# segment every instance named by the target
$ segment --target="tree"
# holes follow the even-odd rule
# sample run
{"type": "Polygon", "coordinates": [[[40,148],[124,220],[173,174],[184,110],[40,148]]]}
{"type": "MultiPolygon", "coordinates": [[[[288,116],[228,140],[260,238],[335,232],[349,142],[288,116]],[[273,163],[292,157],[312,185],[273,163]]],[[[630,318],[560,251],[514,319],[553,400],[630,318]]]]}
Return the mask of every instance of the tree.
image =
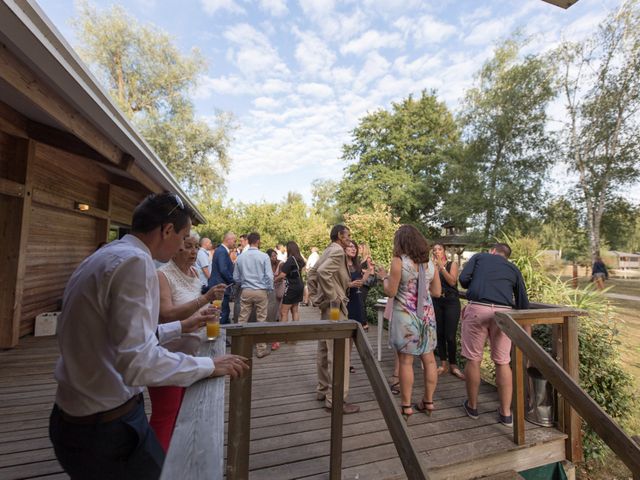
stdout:
{"type": "Polygon", "coordinates": [[[488,238],[499,230],[507,216],[521,217],[542,204],[542,185],[552,157],[550,153],[552,143],[546,131],[547,114],[546,109],[554,94],[550,64],[544,57],[529,55],[520,60],[519,54],[521,43],[517,40],[511,39],[498,46],[492,58],[484,64],[476,78],[476,85],[466,93],[460,120],[466,145],[457,165],[451,165],[448,176],[452,186],[447,201],[450,217],[458,217],[465,213],[481,222],[484,236],[488,238]]]}
{"type": "Polygon", "coordinates": [[[75,24],[81,43],[80,54],[107,88],[120,109],[134,124],[153,149],[190,194],[198,194],[202,197],[224,193],[224,174],[228,172],[229,162],[228,150],[233,119],[228,113],[216,112],[216,126],[212,129],[206,122],[196,119],[193,104],[188,95],[206,66],[197,49],[186,57],[176,48],[171,37],[153,26],[140,24],[119,6],[114,6],[105,11],[100,11],[86,3],[82,3],[75,24]]]}
{"type": "Polygon", "coordinates": [[[640,9],[638,0],[630,0],[622,4],[619,10],[609,15],[603,22],[594,36],[581,43],[563,43],[555,53],[556,62],[560,65],[560,83],[566,108],[567,122],[564,128],[563,154],[571,170],[578,173],[578,184],[586,210],[591,256],[593,260],[600,254],[601,242],[601,222],[607,202],[622,187],[640,179],[640,148],[638,137],[640,98],[640,9]]]}
{"type": "Polygon", "coordinates": [[[383,204],[377,204],[370,210],[360,209],[353,213],[345,214],[344,223],[350,229],[352,239],[358,243],[367,243],[371,250],[373,260],[386,267],[389,265],[392,257],[394,235],[396,231],[400,226],[398,218],[393,215],[390,207],[383,204]]]}
{"type": "Polygon", "coordinates": [[[339,182],[328,179],[316,179],[312,181],[312,208],[314,212],[324,218],[328,224],[334,224],[338,223],[340,219],[340,215],[337,203],[336,193],[338,189],[339,182]]]}
{"type": "Polygon", "coordinates": [[[563,197],[559,197],[548,203],[543,210],[542,215],[542,224],[539,236],[540,240],[547,248],[559,250],[564,258],[574,260],[585,255],[587,248],[587,236],[584,227],[584,219],[581,217],[580,212],[569,198],[563,197]]]}
{"type": "Polygon", "coordinates": [[[633,251],[637,249],[637,241],[636,234],[640,220],[640,206],[633,205],[623,198],[619,197],[615,197],[608,200],[602,215],[601,224],[601,236],[608,244],[612,250],[623,251],[633,251]]]}
{"type": "Polygon", "coordinates": [[[453,116],[444,103],[437,100],[435,94],[423,91],[420,97],[415,99],[411,96],[399,103],[393,103],[390,111],[382,110],[366,115],[352,133],[352,142],[343,146],[343,160],[353,163],[346,167],[344,176],[338,187],[338,204],[341,212],[353,213],[361,209],[373,209],[376,204],[388,204],[393,215],[399,217],[402,222],[412,222],[423,226],[430,220],[436,218],[443,194],[446,190],[442,175],[445,166],[450,160],[452,151],[458,147],[459,135],[453,116]]]}

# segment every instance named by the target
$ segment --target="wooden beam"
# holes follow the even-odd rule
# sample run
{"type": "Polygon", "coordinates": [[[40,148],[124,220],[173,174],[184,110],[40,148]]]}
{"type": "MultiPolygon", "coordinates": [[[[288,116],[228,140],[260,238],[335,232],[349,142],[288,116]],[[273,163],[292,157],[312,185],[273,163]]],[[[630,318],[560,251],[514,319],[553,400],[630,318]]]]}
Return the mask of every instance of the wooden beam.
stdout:
{"type": "Polygon", "coordinates": [[[26,250],[31,209],[32,191],[32,172],[35,155],[35,142],[18,138],[15,161],[9,163],[11,177],[21,180],[24,190],[23,196],[10,196],[0,205],[0,249],[3,253],[3,266],[0,270],[0,284],[4,287],[0,288],[0,348],[8,348],[17,345],[20,331],[20,323],[26,264],[26,250]]]}
{"type": "MultiPolygon", "coordinates": [[[[578,329],[578,318],[574,316],[565,317],[565,322],[562,328],[562,353],[563,368],[572,378],[579,385],[579,352],[578,329]]],[[[565,431],[568,436],[565,449],[568,460],[574,463],[579,463],[583,461],[582,441],[581,432],[581,420],[577,413],[570,405],[569,399],[563,397],[564,405],[563,411],[565,431]]]]}
{"type": "Polygon", "coordinates": [[[73,154],[100,162],[105,162],[114,163],[98,152],[79,139],[74,135],[68,132],[46,125],[33,121],[29,121],[27,130],[29,137],[41,143],[69,152],[73,154]]]}
{"type": "Polygon", "coordinates": [[[342,457],[343,423],[344,374],[348,339],[333,339],[333,352],[332,391],[331,425],[330,448],[330,465],[329,478],[332,480],[340,480],[342,477],[342,457]]]}
{"type": "Polygon", "coordinates": [[[577,2],[579,0],[542,0],[547,3],[560,7],[564,9],[567,9],[577,2]]]}
{"type": "Polygon", "coordinates": [[[100,196],[98,204],[103,208],[107,215],[107,218],[103,218],[99,219],[96,231],[96,244],[108,241],[108,239],[111,221],[112,197],[112,192],[113,190],[110,184],[103,183],[105,184],[100,184],[100,196]]]}
{"type": "Polygon", "coordinates": [[[616,423],[576,382],[571,375],[559,366],[524,330],[507,312],[497,312],[494,317],[498,325],[523,352],[528,359],[571,405],[578,413],[625,464],[635,476],[640,474],[640,448],[616,423]]]}
{"type": "Polygon", "coordinates": [[[248,358],[250,368],[244,375],[230,380],[230,393],[228,431],[227,460],[226,477],[230,480],[244,480],[249,478],[249,456],[250,434],[251,401],[252,363],[253,338],[249,336],[241,336],[232,340],[231,353],[248,358]]]}
{"type": "Polygon", "coordinates": [[[524,377],[524,364],[522,351],[513,343],[512,352],[512,358],[513,406],[513,420],[514,442],[518,445],[525,445],[525,400],[524,377]]]}
{"type": "Polygon", "coordinates": [[[24,96],[29,99],[73,134],[116,165],[121,161],[123,152],[77,111],[73,108],[59,95],[39,78],[7,49],[6,45],[0,43],[0,78],[24,96]]]}
{"type": "Polygon", "coordinates": [[[14,197],[23,198],[25,193],[25,186],[24,184],[0,177],[0,194],[14,197]]]}
{"type": "Polygon", "coordinates": [[[18,112],[0,100],[0,130],[1,130],[15,137],[28,139],[27,130],[27,119],[18,112]]]}

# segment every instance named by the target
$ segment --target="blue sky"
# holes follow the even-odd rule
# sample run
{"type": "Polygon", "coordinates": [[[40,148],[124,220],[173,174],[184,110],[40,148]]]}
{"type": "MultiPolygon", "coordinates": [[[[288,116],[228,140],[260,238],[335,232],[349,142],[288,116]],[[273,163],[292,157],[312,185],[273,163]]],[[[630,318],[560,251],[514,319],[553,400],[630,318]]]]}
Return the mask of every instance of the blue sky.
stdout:
{"type": "MultiPolygon", "coordinates": [[[[340,179],[345,164],[340,158],[341,146],[349,141],[350,133],[362,116],[424,89],[433,89],[454,110],[482,63],[491,56],[494,45],[517,28],[534,37],[527,50],[538,53],[554,47],[562,38],[577,40],[592,32],[608,12],[620,5],[620,1],[581,0],[567,11],[538,0],[442,0],[429,2],[413,0],[182,0],[128,0],[119,3],[142,23],[152,23],[171,34],[183,52],[197,46],[208,62],[208,70],[193,93],[198,115],[211,122],[217,108],[234,113],[238,127],[231,149],[233,164],[227,182],[229,199],[248,201],[278,201],[289,191],[298,191],[310,200],[310,182],[317,178],[340,179]]],[[[76,42],[70,21],[78,9],[73,0],[39,0],[40,5],[73,46],[76,42]]],[[[115,2],[98,0],[93,2],[101,9],[115,2]]],[[[562,115],[561,104],[551,108],[555,115],[562,115]]]]}

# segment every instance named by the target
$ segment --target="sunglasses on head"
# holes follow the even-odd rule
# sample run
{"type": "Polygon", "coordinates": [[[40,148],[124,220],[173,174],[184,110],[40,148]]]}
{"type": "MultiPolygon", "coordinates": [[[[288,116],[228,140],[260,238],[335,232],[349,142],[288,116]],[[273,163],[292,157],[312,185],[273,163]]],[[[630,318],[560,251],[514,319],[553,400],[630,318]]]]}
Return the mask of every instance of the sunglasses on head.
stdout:
{"type": "Polygon", "coordinates": [[[167,215],[167,217],[171,216],[172,213],[178,208],[182,209],[183,211],[185,207],[183,202],[180,197],[176,194],[172,194],[171,197],[176,201],[176,205],[171,209],[167,215]]]}

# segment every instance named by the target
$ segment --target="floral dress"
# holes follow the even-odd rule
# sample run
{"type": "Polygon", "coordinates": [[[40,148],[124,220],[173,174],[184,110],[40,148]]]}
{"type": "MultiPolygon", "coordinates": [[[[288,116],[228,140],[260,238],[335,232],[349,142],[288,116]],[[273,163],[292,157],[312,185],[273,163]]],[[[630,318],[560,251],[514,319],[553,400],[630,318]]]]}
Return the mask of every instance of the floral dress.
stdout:
{"type": "Polygon", "coordinates": [[[401,258],[402,262],[401,278],[397,293],[393,302],[393,311],[390,329],[390,343],[400,353],[419,356],[434,351],[437,345],[436,325],[435,314],[429,288],[431,282],[434,277],[435,268],[430,261],[426,269],[426,282],[422,288],[426,289],[424,300],[423,318],[419,318],[416,312],[418,300],[417,284],[418,280],[418,272],[413,261],[404,254],[401,258]]]}

